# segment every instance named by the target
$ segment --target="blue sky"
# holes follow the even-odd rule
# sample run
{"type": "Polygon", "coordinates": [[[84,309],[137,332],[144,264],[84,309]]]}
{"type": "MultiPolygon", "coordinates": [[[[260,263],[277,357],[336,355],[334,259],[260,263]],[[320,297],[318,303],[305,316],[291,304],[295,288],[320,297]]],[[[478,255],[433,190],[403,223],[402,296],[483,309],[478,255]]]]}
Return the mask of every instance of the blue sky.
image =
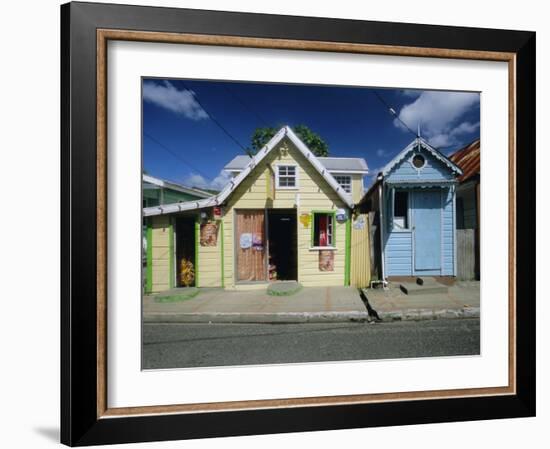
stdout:
{"type": "MultiPolygon", "coordinates": [[[[228,178],[222,167],[235,156],[244,152],[240,145],[248,148],[253,131],[258,127],[305,124],[328,143],[330,156],[365,158],[373,175],[415,137],[397,120],[396,115],[415,132],[419,123],[422,136],[443,152],[448,154],[479,137],[480,127],[479,93],[461,92],[324,86],[193,80],[143,79],[143,168],[151,175],[196,187],[221,189],[228,178]],[[393,115],[375,93],[394,110],[393,115]]],[[[371,182],[372,176],[364,180],[367,187],[371,182]]]]}

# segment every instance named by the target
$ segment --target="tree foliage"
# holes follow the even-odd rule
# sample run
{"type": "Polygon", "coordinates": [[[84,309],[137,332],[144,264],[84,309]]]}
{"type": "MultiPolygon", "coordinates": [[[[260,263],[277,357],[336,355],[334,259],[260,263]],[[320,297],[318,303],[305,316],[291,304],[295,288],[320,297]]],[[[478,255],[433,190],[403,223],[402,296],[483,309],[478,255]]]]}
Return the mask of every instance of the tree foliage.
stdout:
{"type": "MultiPolygon", "coordinates": [[[[293,129],[296,134],[304,143],[316,156],[325,157],[329,155],[328,144],[317,134],[308,127],[304,125],[296,125],[293,129]]],[[[255,130],[252,136],[250,155],[256,154],[262,147],[266,145],[271,138],[277,133],[278,129],[271,127],[260,127],[255,130]]]]}

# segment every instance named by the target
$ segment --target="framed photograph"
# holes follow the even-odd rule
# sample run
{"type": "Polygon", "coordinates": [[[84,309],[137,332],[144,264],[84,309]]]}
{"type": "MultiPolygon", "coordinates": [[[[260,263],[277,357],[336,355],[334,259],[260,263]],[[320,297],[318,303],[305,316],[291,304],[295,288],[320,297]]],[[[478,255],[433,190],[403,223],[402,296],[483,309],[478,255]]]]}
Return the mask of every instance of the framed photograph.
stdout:
{"type": "Polygon", "coordinates": [[[86,3],[61,6],[62,161],[61,441],[74,446],[535,416],[535,410],[535,150],[535,32],[86,3]]]}

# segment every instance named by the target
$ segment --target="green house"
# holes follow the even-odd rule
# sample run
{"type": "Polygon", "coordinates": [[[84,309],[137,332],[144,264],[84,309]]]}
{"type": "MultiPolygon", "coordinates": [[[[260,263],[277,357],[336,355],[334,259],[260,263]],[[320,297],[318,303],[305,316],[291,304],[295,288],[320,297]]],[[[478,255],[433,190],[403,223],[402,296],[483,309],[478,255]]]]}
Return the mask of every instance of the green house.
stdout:
{"type": "Polygon", "coordinates": [[[143,174],[142,185],[142,189],[143,207],[151,207],[161,205],[206,198],[212,196],[212,193],[198,189],[181,185],[176,183],[164,180],[145,174],[143,174]]]}

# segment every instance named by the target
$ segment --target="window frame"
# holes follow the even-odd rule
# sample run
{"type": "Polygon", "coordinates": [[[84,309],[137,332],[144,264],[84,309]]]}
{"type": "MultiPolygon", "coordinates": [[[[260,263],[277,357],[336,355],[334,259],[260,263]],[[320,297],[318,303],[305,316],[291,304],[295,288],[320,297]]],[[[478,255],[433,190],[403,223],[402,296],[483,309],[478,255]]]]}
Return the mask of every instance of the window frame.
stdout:
{"type": "Polygon", "coordinates": [[[353,186],[352,177],[350,174],[340,173],[336,173],[332,175],[336,181],[339,185],[339,186],[343,188],[345,192],[351,195],[352,194],[353,186]],[[345,190],[345,188],[338,180],[338,178],[348,178],[349,180],[349,192],[345,190]]]}
{"type": "MultiPolygon", "coordinates": [[[[299,189],[299,172],[297,164],[279,164],[274,167],[276,168],[275,185],[277,190],[295,190],[299,189]],[[294,177],[295,181],[295,186],[280,186],[280,167],[293,167],[295,171],[294,177]]],[[[282,175],[288,178],[291,177],[288,175],[282,175]]]]}
{"type": "Polygon", "coordinates": [[[398,189],[394,191],[392,202],[392,216],[391,225],[392,232],[412,232],[411,217],[411,211],[412,191],[407,189],[401,190],[398,189]],[[395,213],[396,202],[396,198],[395,198],[398,193],[402,193],[406,194],[407,198],[406,209],[406,215],[404,216],[406,221],[406,227],[402,228],[396,226],[395,219],[397,216],[395,213]]]}
{"type": "Polygon", "coordinates": [[[414,152],[410,158],[409,161],[414,170],[420,171],[426,167],[428,162],[428,160],[426,156],[421,152],[414,152]],[[414,164],[414,160],[416,156],[421,156],[424,161],[423,165],[419,167],[418,167],[414,164]]]}
{"type": "Polygon", "coordinates": [[[336,211],[330,210],[315,210],[311,212],[311,234],[310,249],[319,250],[336,250],[336,211]],[[314,245],[315,239],[315,215],[327,215],[331,220],[331,225],[330,244],[325,246],[314,245]]]}

